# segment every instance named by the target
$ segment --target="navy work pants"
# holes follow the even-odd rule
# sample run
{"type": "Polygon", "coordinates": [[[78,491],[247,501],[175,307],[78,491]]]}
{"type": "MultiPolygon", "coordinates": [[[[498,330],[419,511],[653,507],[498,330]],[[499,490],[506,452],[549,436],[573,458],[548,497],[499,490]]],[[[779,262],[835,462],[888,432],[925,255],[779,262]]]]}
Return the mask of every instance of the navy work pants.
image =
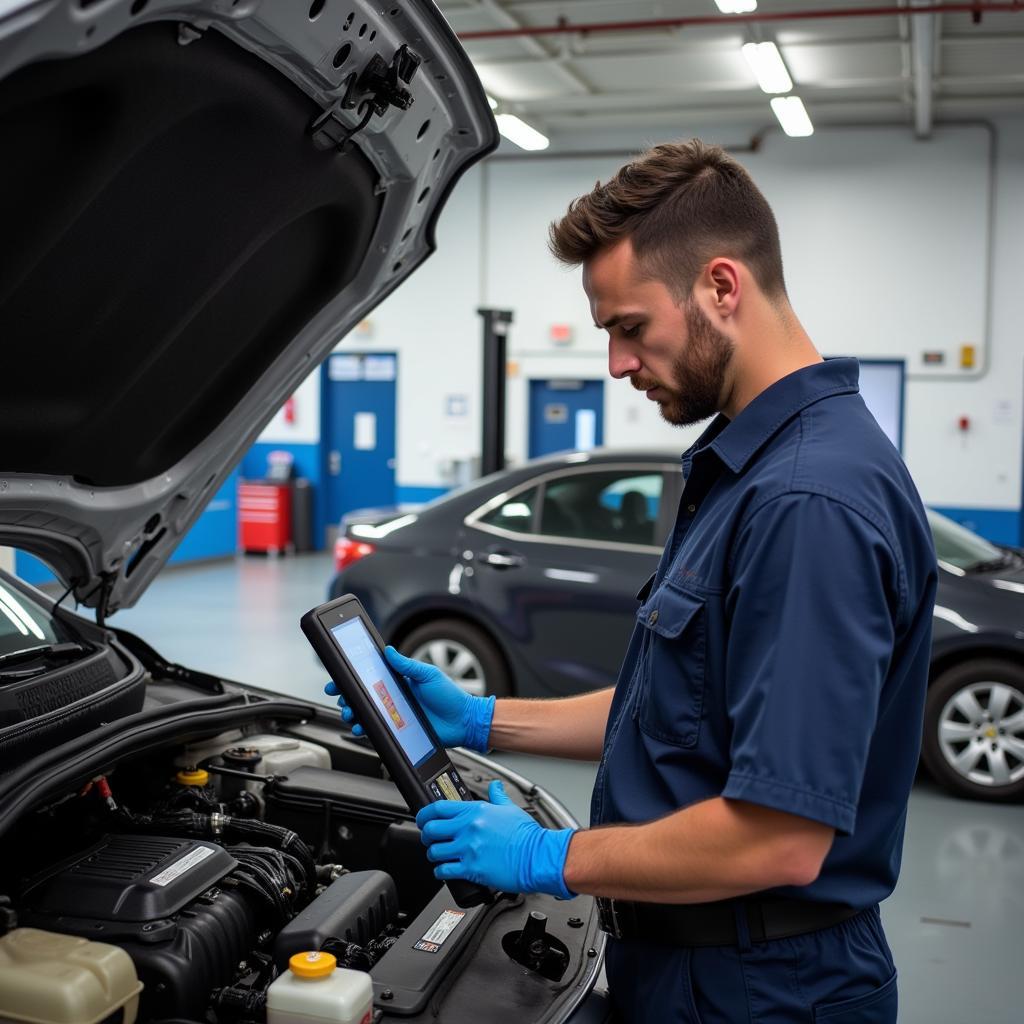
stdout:
{"type": "Polygon", "coordinates": [[[741,942],[734,947],[676,948],[649,943],[609,941],[606,967],[610,992],[619,1021],[637,1024],[893,1024],[897,1018],[896,972],[876,905],[832,927],[790,938],[750,944],[742,914],[737,919],[741,942]]]}

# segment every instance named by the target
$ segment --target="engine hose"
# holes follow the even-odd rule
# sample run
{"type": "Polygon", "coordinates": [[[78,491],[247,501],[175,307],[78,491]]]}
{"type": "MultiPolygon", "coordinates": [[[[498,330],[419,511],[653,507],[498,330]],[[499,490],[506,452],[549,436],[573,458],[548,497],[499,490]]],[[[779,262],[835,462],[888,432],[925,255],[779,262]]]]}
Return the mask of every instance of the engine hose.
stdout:
{"type": "Polygon", "coordinates": [[[267,994],[263,991],[230,986],[213,991],[211,999],[211,1008],[215,1010],[219,1019],[262,1019],[265,1012],[267,994]]]}
{"type": "Polygon", "coordinates": [[[230,817],[225,819],[224,834],[240,839],[257,839],[266,841],[260,845],[271,845],[296,858],[300,863],[304,877],[304,882],[308,893],[312,894],[316,883],[316,867],[313,855],[309,848],[296,833],[283,827],[264,822],[257,819],[244,819],[230,817]]]}
{"type": "Polygon", "coordinates": [[[355,943],[335,937],[330,937],[321,944],[321,949],[335,956],[339,967],[365,971],[369,971],[375,961],[367,949],[355,943]]]}
{"type": "Polygon", "coordinates": [[[254,819],[240,818],[219,814],[202,814],[188,809],[153,815],[135,814],[125,811],[124,815],[133,827],[148,831],[161,831],[216,838],[222,837],[226,840],[255,842],[259,845],[273,846],[296,859],[301,867],[301,884],[307,895],[312,895],[316,885],[316,865],[311,851],[297,834],[286,828],[254,819]]]}
{"type": "Polygon", "coordinates": [[[236,869],[232,876],[238,885],[255,893],[262,901],[268,905],[272,915],[277,923],[283,925],[290,917],[290,910],[269,879],[254,865],[246,865],[236,869]]]}
{"type": "Polygon", "coordinates": [[[367,944],[366,949],[375,964],[390,948],[398,942],[398,936],[387,936],[372,940],[367,944]]]}

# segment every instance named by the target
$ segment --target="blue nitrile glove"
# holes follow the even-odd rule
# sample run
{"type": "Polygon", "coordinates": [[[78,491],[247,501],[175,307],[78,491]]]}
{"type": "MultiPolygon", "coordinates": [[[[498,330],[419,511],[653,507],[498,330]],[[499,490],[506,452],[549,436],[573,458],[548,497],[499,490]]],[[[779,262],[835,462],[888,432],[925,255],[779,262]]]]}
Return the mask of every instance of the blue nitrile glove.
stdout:
{"type": "Polygon", "coordinates": [[[489,802],[437,801],[421,809],[416,818],[429,861],[438,862],[433,874],[441,880],[463,879],[509,893],[543,892],[565,899],[576,896],[566,886],[563,873],[573,829],[554,830],[543,827],[508,798],[500,781],[495,779],[489,786],[489,802]]]}
{"type": "MultiPolygon", "coordinates": [[[[463,746],[482,752],[486,752],[496,697],[492,696],[484,698],[471,696],[455,684],[438,667],[409,659],[389,645],[385,649],[385,655],[392,668],[405,676],[444,747],[463,746]]],[[[351,710],[333,682],[328,682],[324,689],[328,695],[337,696],[342,719],[353,724],[353,734],[362,736],[364,729],[355,720],[351,710]]]]}

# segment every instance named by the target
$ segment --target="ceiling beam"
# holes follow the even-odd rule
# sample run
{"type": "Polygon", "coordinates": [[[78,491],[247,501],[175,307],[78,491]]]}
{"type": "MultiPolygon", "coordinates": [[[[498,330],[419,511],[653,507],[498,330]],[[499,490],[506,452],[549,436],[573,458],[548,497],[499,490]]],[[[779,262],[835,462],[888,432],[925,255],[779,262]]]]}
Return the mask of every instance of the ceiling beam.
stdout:
{"type": "MultiPolygon", "coordinates": [[[[944,0],[920,0],[909,8],[895,4],[882,4],[874,6],[822,8],[772,12],[760,11],[738,14],[712,14],[691,16],[646,18],[603,22],[570,22],[565,18],[551,25],[527,25],[520,23],[515,27],[466,31],[458,34],[464,44],[473,40],[606,33],[616,34],[712,25],[733,25],[870,18],[893,16],[921,17],[933,13],[965,13],[979,17],[986,13],[1012,14],[1024,12],[1024,0],[944,0]]],[[[515,20],[505,9],[501,8],[506,16],[515,20]]]]}
{"type": "MultiPolygon", "coordinates": [[[[542,61],[575,92],[582,94],[589,94],[594,92],[589,83],[561,61],[542,43],[530,36],[518,37],[526,52],[531,56],[542,61]]],[[[505,30],[523,29],[523,23],[509,12],[496,0],[476,0],[477,9],[485,11],[505,30]]]]}

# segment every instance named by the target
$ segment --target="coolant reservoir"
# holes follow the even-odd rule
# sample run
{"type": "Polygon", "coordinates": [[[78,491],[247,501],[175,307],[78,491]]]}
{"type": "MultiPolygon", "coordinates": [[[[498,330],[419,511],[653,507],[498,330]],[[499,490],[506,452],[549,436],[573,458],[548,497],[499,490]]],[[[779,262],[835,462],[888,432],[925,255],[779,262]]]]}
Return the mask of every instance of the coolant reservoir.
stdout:
{"type": "MultiPolygon", "coordinates": [[[[265,735],[251,735],[232,747],[241,747],[258,751],[262,758],[256,770],[257,774],[270,775],[286,775],[300,767],[314,767],[327,769],[331,767],[330,753],[327,749],[317,744],[302,739],[285,736],[265,735]]],[[[255,784],[249,786],[255,789],[255,784]]]]}
{"type": "Polygon", "coordinates": [[[113,945],[31,928],[17,928],[0,938],[0,1020],[38,1024],[98,1024],[122,1010],[123,1024],[132,1024],[136,1020],[141,984],[138,980],[133,962],[125,951],[113,945]]]}
{"type": "MultiPolygon", "coordinates": [[[[280,735],[262,734],[244,736],[240,732],[222,734],[213,742],[186,746],[174,761],[178,767],[187,769],[199,764],[207,758],[220,756],[227,767],[237,768],[244,767],[259,776],[286,776],[301,767],[331,768],[331,757],[327,748],[304,739],[280,735]]],[[[221,799],[227,801],[243,788],[254,794],[261,803],[263,799],[263,784],[259,781],[245,782],[240,777],[228,778],[219,775],[217,783],[221,799]]]]}
{"type": "Polygon", "coordinates": [[[268,987],[266,1004],[267,1024],[371,1024],[373,991],[370,975],[364,972],[337,967],[336,957],[328,953],[315,951],[294,954],[289,961],[289,970],[280,976],[268,987]]]}

